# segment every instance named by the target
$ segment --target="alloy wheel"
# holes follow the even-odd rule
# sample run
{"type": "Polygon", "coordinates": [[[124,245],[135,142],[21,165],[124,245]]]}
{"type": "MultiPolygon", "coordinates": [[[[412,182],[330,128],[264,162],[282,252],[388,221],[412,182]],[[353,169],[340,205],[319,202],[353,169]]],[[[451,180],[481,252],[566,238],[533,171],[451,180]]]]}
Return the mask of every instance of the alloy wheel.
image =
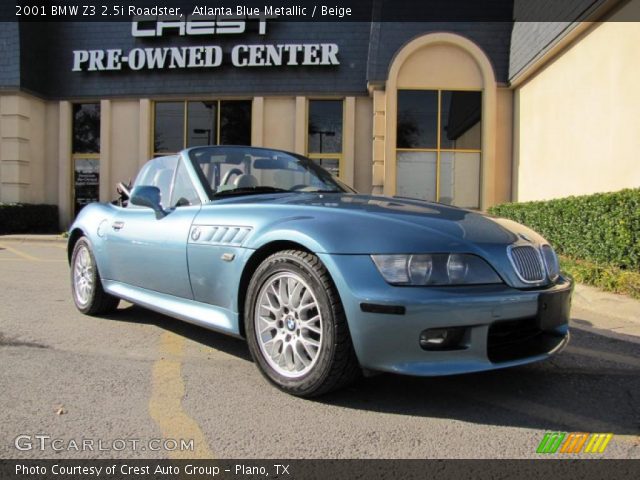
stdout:
{"type": "Polygon", "coordinates": [[[258,295],[254,318],[255,330],[259,347],[265,359],[274,370],[284,377],[295,378],[303,376],[313,368],[318,359],[322,343],[322,318],[316,297],[307,283],[298,275],[292,272],[276,273],[264,283],[258,295]]]}

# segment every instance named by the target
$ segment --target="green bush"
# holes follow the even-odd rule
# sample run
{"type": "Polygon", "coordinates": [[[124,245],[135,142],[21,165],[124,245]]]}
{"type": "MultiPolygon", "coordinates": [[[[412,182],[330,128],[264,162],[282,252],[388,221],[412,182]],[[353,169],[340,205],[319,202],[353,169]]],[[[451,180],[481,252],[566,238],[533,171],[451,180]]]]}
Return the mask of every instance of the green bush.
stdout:
{"type": "Polygon", "coordinates": [[[4,204],[0,203],[0,234],[31,233],[59,233],[59,226],[58,207],[55,205],[37,204],[24,204],[20,203],[10,204],[4,204]]]}
{"type": "Polygon", "coordinates": [[[570,197],[545,201],[503,204],[490,208],[489,213],[498,216],[509,218],[530,227],[545,237],[560,254],[579,260],[586,260],[596,264],[613,266],[623,270],[640,271],[640,189],[627,189],[616,192],[570,197]]]}
{"type": "Polygon", "coordinates": [[[616,267],[592,263],[585,260],[577,260],[564,256],[560,256],[560,263],[562,271],[569,274],[578,282],[594,286],[603,290],[621,294],[625,294],[640,300],[640,272],[629,270],[622,270],[616,267]]]}

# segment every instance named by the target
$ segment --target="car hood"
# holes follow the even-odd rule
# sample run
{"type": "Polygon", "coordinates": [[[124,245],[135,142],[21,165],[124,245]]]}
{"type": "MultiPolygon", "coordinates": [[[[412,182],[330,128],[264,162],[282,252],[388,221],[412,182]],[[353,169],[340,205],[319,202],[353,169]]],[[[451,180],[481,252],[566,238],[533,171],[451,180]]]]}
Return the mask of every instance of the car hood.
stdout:
{"type": "Polygon", "coordinates": [[[286,194],[247,196],[216,201],[212,205],[227,206],[234,210],[244,210],[257,230],[269,228],[292,228],[323,241],[323,252],[328,253],[401,253],[463,251],[475,253],[497,246],[504,251],[504,246],[523,241],[536,244],[545,242],[543,238],[531,230],[512,221],[494,217],[481,213],[431,202],[405,198],[353,194],[313,193],[286,194]]]}
{"type": "Polygon", "coordinates": [[[234,231],[250,231],[243,238],[241,246],[245,248],[258,249],[273,242],[295,242],[316,253],[342,255],[441,253],[464,253],[477,255],[489,262],[508,284],[517,288],[532,287],[519,280],[508,257],[508,246],[515,244],[539,245],[546,242],[542,237],[526,227],[510,220],[492,217],[482,213],[419,200],[393,197],[346,194],[293,193],[224,198],[203,206],[195,221],[195,226],[244,226],[234,231]]]}

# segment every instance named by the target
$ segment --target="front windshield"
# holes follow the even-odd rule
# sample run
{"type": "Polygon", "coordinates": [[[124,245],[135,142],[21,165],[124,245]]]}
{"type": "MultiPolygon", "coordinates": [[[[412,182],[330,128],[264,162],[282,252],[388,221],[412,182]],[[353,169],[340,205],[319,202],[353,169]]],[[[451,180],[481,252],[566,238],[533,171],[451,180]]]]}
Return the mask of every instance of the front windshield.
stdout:
{"type": "Polygon", "coordinates": [[[232,195],[279,192],[355,192],[309,159],[301,156],[280,151],[259,148],[241,147],[199,147],[189,150],[188,154],[205,188],[212,199],[232,195]]]}

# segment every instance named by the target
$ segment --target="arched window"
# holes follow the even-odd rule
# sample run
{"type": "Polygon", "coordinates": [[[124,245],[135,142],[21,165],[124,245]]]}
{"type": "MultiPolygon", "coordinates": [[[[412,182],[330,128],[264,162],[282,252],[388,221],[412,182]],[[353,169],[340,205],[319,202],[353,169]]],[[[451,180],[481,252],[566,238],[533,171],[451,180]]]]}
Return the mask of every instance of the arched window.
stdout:
{"type": "Polygon", "coordinates": [[[492,66],[483,51],[470,40],[456,34],[440,32],[425,35],[411,41],[397,53],[391,66],[386,87],[386,102],[385,168],[384,193],[426,199],[468,208],[479,208],[492,203],[495,147],[496,84],[492,66]]]}

